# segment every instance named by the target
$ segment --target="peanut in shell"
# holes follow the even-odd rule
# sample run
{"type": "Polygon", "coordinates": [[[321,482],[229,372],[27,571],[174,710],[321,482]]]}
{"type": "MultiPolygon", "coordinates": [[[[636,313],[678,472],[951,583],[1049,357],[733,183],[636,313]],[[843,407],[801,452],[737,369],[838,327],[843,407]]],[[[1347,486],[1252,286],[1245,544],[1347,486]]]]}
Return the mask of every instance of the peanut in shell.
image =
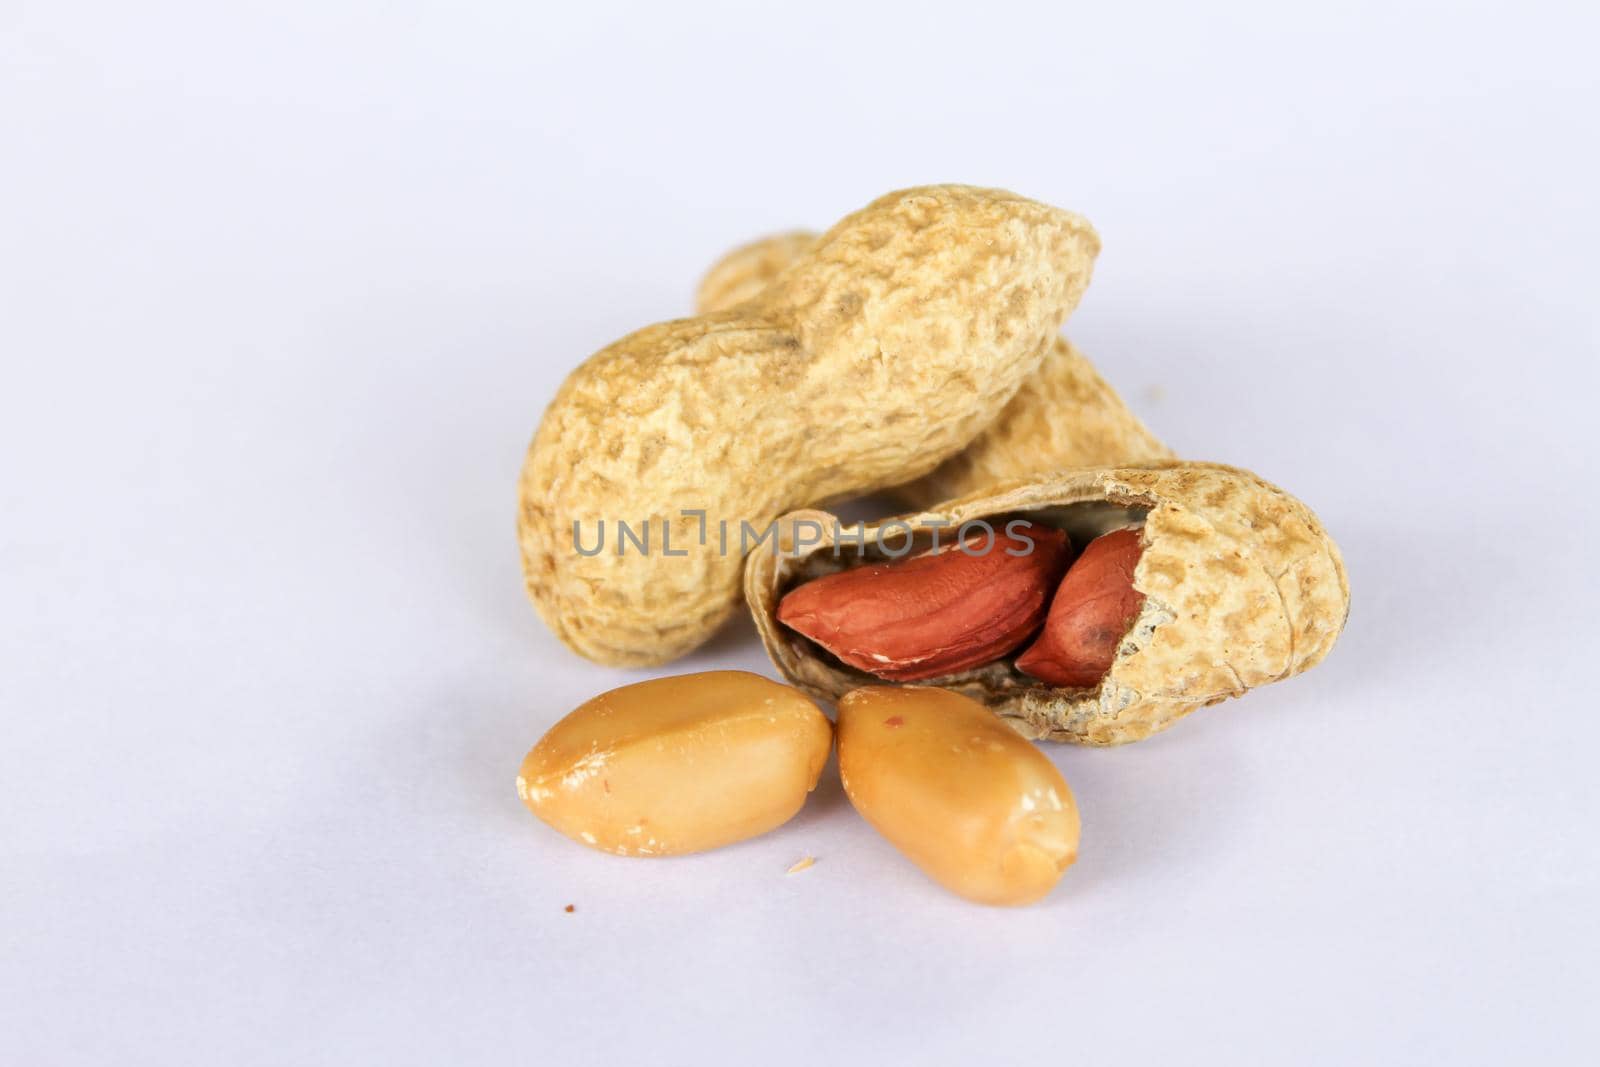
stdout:
{"type": "Polygon", "coordinates": [[[981,519],[1000,525],[1012,518],[1059,525],[1080,544],[1108,530],[1141,522],[1143,550],[1132,583],[1145,600],[1105,676],[1096,687],[1054,687],[1019,673],[1008,659],[928,682],[969,696],[992,708],[1024,736],[1092,745],[1112,745],[1140,740],[1171,725],[1190,712],[1309,669],[1327,656],[1348,617],[1349,587],[1339,550],[1309,507],[1248,471],[1221,465],[1174,462],[1062,471],[1007,483],[897,519],[865,526],[863,554],[851,529],[818,510],[792,513],[780,521],[785,544],[760,546],[747,560],[744,591],[771,660],[793,684],[822,700],[836,700],[853,689],[882,682],[845,665],[776,621],[779,599],[798,583],[881,555],[873,546],[881,534],[898,551],[908,531],[917,539],[935,529],[981,519]],[[785,550],[798,547],[801,530],[808,545],[796,556],[785,550]]]}
{"type": "MultiPolygon", "coordinates": [[[[1024,383],[998,417],[973,442],[926,475],[893,491],[908,507],[925,508],[1010,479],[1060,468],[1146,462],[1173,458],[1173,453],[1144,425],[1080,350],[1064,337],[1056,337],[1037,370],[1024,383]]],[[[701,313],[721,310],[758,296],[816,241],[816,235],[804,230],[776,234],[736,248],[712,266],[698,286],[696,305],[701,313]]]]}
{"type": "Polygon", "coordinates": [[[725,310],[639,330],[597,353],[570,375],[549,406],[529,451],[519,484],[519,537],[527,589],[542,617],[563,642],[594,661],[619,665],[664,664],[703,643],[738,606],[743,525],[760,533],[786,510],[894,486],[924,476],[988,427],[1039,365],[1088,282],[1099,240],[1085,219],[1004,191],[935,185],[891,194],[839,222],[756,296],[725,310]],[[618,522],[646,532],[647,548],[621,540],[618,522]]]}

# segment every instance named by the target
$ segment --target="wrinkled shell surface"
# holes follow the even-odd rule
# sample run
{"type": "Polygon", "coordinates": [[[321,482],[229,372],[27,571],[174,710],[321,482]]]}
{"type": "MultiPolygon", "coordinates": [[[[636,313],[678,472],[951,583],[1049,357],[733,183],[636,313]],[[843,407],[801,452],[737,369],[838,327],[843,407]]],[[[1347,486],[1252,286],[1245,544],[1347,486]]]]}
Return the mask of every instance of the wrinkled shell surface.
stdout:
{"type": "Polygon", "coordinates": [[[769,286],[779,273],[804,255],[815,245],[819,235],[812,231],[792,231],[766,237],[739,247],[723,256],[705,275],[697,290],[695,304],[697,315],[724,310],[758,295],[769,286]]]}
{"type": "MultiPolygon", "coordinates": [[[[1349,589],[1339,549],[1305,504],[1251,473],[1222,465],[1176,462],[1058,472],[993,488],[902,519],[913,530],[927,530],[935,523],[1049,514],[1068,523],[1103,512],[1108,528],[1144,511],[1144,551],[1133,580],[1146,603],[1105,679],[1094,689],[1051,688],[1016,672],[1007,662],[930,682],[977,698],[1010,721],[1025,736],[1097,745],[1127,743],[1152,735],[1195,709],[1303,671],[1320,662],[1333,646],[1348,614],[1349,589]]],[[[821,524],[823,543],[792,559],[768,544],[751,553],[746,569],[746,596],[771,659],[794,684],[827,701],[863,685],[882,683],[844,666],[775,621],[776,602],[795,581],[842,567],[853,557],[850,549],[836,560],[832,552],[833,517],[821,512],[798,512],[784,518],[791,532],[797,521],[821,524]]],[[[902,527],[894,526],[889,542],[898,548],[902,527]]],[[[806,525],[804,537],[814,539],[818,525],[806,525]]],[[[868,525],[866,537],[885,524],[868,525]]]]}
{"type": "Polygon", "coordinates": [[[601,663],[643,666],[668,661],[700,645],[738,605],[741,521],[760,531],[785,510],[897,485],[926,474],[988,427],[1039,363],[1089,279],[1099,240],[1084,219],[1007,192],[939,185],[891,194],[840,222],[755,297],[722,312],[650,326],[600,351],[570,375],[547,410],[527,456],[519,486],[519,536],[528,590],[543,618],[568,646],[601,663]],[[617,522],[650,532],[650,552],[615,552],[617,522]],[[609,536],[601,553],[585,557],[574,545],[575,523],[592,549],[602,520],[609,536]],[[718,522],[729,523],[731,547],[721,550],[718,522]],[[709,528],[701,540],[702,520],[682,511],[703,508],[709,528]],[[662,551],[663,525],[670,529],[671,556],[662,551]]]}
{"type": "MultiPolygon", "coordinates": [[[[1173,453],[1136,417],[1080,350],[1064,337],[1057,337],[1037,371],[1026,381],[992,425],[967,446],[928,475],[894,491],[910,507],[924,508],[1012,479],[1056,469],[1173,459],[1173,453]]],[[[697,306],[701,313],[721,310],[758,295],[817,239],[807,231],[790,231],[753,242],[729,252],[709,270],[698,289],[697,306]]]]}
{"type": "Polygon", "coordinates": [[[930,508],[939,502],[967,495],[1002,482],[1051,470],[1172,459],[1174,454],[1136,417],[1080,350],[1064,337],[1057,336],[1036,373],[1026,381],[1002,413],[974,442],[922,478],[896,489],[894,494],[913,508],[930,508]]]}

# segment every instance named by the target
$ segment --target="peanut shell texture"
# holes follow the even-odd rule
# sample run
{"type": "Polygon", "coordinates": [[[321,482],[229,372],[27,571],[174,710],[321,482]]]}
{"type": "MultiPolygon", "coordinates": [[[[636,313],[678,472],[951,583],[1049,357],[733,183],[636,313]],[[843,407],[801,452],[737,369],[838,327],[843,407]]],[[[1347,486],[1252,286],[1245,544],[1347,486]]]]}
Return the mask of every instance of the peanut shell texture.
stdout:
{"type": "Polygon", "coordinates": [[[730,526],[734,542],[745,523],[760,532],[783,511],[893,486],[923,476],[983,432],[1037,368],[1088,282],[1099,240],[1085,219],[1000,190],[935,185],[890,194],[839,222],[756,296],[726,310],[645,328],[600,351],[571,374],[548,407],[528,454],[519,484],[519,537],[527,589],[541,615],[562,641],[591,660],[616,665],[662,664],[699,646],[738,606],[742,543],[729,545],[718,534],[730,526]],[[645,532],[649,549],[640,551],[621,540],[618,522],[645,532]],[[583,551],[609,528],[613,537],[593,554],[583,551]]]}
{"type": "MultiPolygon", "coordinates": [[[[972,442],[922,478],[895,488],[894,495],[911,508],[925,508],[1014,478],[1061,468],[1136,463],[1173,458],[1173,454],[1131,410],[1085,355],[1066,338],[1057,336],[1036,371],[1023,384],[997,418],[972,442]]],[[[699,285],[696,306],[701,313],[724,309],[758,295],[817,240],[810,231],[791,231],[764,238],[736,248],[712,266],[699,285]]]]}

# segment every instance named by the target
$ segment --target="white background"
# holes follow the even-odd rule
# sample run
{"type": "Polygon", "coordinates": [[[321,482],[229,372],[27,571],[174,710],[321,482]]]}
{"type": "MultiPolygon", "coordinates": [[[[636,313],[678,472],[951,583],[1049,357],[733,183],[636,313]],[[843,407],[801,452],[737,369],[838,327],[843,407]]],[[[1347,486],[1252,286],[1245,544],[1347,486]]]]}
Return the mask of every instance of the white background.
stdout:
{"type": "MultiPolygon", "coordinates": [[[[1592,1062],[1597,1040],[1596,663],[1597,94],[1592,5],[918,5],[573,5],[429,3],[0,3],[0,1061],[10,1064],[1592,1062]],[[647,676],[583,663],[555,642],[524,601],[513,534],[515,472],[545,403],[578,360],[636,326],[685,313],[699,272],[730,245],[778,228],[825,225],[888,189],[946,179],[999,185],[1088,214],[1105,239],[1095,281],[1068,332],[1184,455],[1247,465],[1309,501],[1344,546],[1355,598],[1347,634],[1323,667],[1124,750],[1048,749],[1073,784],[1086,820],[1082,858],[1053,896],[1029,910],[986,910],[943,894],[864,827],[829,774],[802,816],[770,836],[704,856],[656,862],[603,857],[559,838],[521,808],[511,783],[521,755],[551,722],[594,693],[647,676]]],[[[668,671],[769,667],[744,620],[668,671]]]]}

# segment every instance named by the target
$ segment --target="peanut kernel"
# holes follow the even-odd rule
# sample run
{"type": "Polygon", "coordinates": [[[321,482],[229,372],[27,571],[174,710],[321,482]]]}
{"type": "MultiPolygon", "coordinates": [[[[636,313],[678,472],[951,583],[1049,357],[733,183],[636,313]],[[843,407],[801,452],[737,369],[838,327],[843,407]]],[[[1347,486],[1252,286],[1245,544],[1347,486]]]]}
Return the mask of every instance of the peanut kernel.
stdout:
{"type": "Polygon", "coordinates": [[[818,780],[833,738],[830,724],[813,703],[792,688],[744,671],[718,671],[645,681],[593,697],[555,725],[526,756],[517,779],[517,792],[532,812],[561,833],[596,849],[621,855],[659,856],[701,851],[765,833],[795,815],[818,780]]]}
{"type": "Polygon", "coordinates": [[[1048,893],[1077,855],[1081,823],[1071,790],[1053,763],[981,704],[950,691],[923,687],[866,687],[847,693],[838,704],[839,766],[846,794],[863,817],[936,882],[964,897],[985,904],[1012,905],[1031,903],[1048,893]]]}

